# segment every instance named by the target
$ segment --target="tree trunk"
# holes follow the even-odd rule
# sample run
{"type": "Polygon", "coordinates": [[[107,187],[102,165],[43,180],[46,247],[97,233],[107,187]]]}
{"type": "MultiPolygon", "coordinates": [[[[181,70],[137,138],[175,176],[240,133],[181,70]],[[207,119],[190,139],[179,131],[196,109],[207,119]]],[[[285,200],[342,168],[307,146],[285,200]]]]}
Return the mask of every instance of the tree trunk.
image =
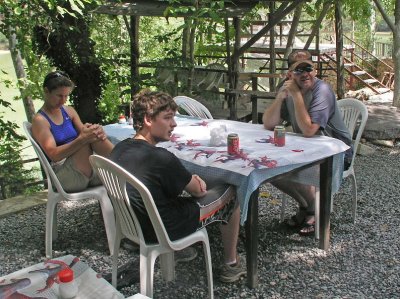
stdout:
{"type": "Polygon", "coordinates": [[[184,19],[184,25],[185,23],[182,33],[182,55],[183,59],[188,59],[190,54],[189,53],[190,44],[189,46],[190,32],[190,21],[186,16],[184,19]]]}
{"type": "Polygon", "coordinates": [[[139,69],[138,65],[139,63],[139,26],[140,16],[131,16],[130,19],[131,39],[130,37],[131,60],[131,84],[130,82],[131,90],[131,100],[133,100],[134,95],[140,90],[140,86],[139,69]]]}
{"type": "Polygon", "coordinates": [[[16,36],[13,29],[9,25],[8,30],[9,34],[8,38],[11,55],[14,67],[19,82],[19,88],[23,102],[24,107],[27,119],[30,122],[32,122],[32,119],[35,113],[34,105],[31,97],[27,95],[25,91],[26,85],[26,75],[23,64],[23,61],[21,57],[20,52],[17,47],[17,41],[16,36]]]}
{"type": "Polygon", "coordinates": [[[343,51],[344,46],[343,45],[343,26],[342,21],[343,11],[342,7],[341,0],[337,0],[335,7],[335,20],[336,24],[335,28],[336,40],[337,74],[337,96],[339,99],[344,98],[345,90],[344,68],[343,51]]]}
{"type": "Polygon", "coordinates": [[[100,66],[95,57],[94,48],[94,43],[90,38],[89,26],[86,20],[66,15],[62,18],[54,19],[56,31],[38,24],[34,29],[34,36],[37,47],[38,55],[44,55],[58,68],[66,72],[77,85],[70,98],[82,121],[82,122],[97,123],[101,122],[101,116],[97,108],[98,103],[102,92],[102,88],[106,83],[101,71],[100,66]],[[71,30],[71,28],[79,28],[79,30],[71,30]]]}
{"type": "Polygon", "coordinates": [[[376,46],[375,48],[376,42],[375,44],[376,38],[376,29],[377,25],[376,20],[376,13],[375,9],[372,4],[374,3],[371,1],[372,2],[371,7],[370,26],[370,36],[372,49],[371,51],[373,55],[376,55],[376,46]]]}
{"type": "Polygon", "coordinates": [[[396,107],[400,108],[400,1],[398,0],[397,0],[395,5],[395,29],[393,33],[393,42],[394,40],[393,48],[393,52],[394,70],[395,74],[394,75],[395,79],[394,86],[394,92],[393,105],[396,107]]]}

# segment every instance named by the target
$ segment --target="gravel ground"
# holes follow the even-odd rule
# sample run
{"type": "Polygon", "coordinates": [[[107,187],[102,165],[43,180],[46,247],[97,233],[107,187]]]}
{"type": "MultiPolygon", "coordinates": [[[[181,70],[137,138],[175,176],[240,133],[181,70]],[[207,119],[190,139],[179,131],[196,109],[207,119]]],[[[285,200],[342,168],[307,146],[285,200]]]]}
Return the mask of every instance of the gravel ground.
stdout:
{"type": "MultiPolygon", "coordinates": [[[[234,284],[225,284],[218,281],[218,267],[221,256],[220,234],[217,226],[212,226],[208,229],[210,238],[214,270],[214,293],[217,298],[400,298],[400,209],[399,205],[400,149],[399,145],[391,149],[367,144],[377,150],[371,156],[358,156],[355,165],[357,176],[359,209],[356,224],[352,225],[351,212],[351,185],[349,180],[345,180],[339,192],[335,197],[331,225],[331,246],[328,252],[318,249],[316,241],[310,237],[301,237],[285,228],[279,222],[281,194],[269,185],[263,186],[264,192],[259,204],[259,225],[260,229],[258,258],[259,272],[259,287],[255,289],[248,289],[245,278],[234,284]]],[[[96,271],[107,277],[110,270],[111,260],[108,254],[106,238],[98,203],[93,201],[74,203],[65,202],[59,206],[59,239],[53,243],[54,256],[72,254],[79,257],[96,271]]],[[[41,206],[0,219],[0,277],[44,260],[44,235],[45,207],[41,206]]],[[[176,268],[176,281],[167,283],[163,281],[157,263],[155,273],[154,298],[207,298],[206,276],[203,255],[198,247],[199,256],[189,264],[179,263],[176,268]]],[[[126,276],[130,281],[127,286],[118,288],[126,297],[139,291],[137,267],[137,249],[131,247],[126,242],[120,256],[120,265],[128,264],[130,271],[126,276]]],[[[244,254],[244,229],[241,227],[239,248],[239,252],[244,254]]],[[[286,212],[288,217],[295,212],[295,203],[290,203],[286,212]]]]}

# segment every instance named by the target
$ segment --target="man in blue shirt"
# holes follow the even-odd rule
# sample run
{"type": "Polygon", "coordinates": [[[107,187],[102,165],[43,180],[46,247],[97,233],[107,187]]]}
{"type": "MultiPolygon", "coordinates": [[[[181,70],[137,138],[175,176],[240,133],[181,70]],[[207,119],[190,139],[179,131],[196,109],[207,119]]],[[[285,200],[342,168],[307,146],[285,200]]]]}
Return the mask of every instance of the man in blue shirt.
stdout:
{"type": "MultiPolygon", "coordinates": [[[[264,127],[269,130],[273,130],[275,126],[281,124],[283,121],[292,126],[294,132],[303,134],[304,137],[311,137],[315,135],[324,135],[336,138],[351,146],[351,136],[344,123],[336,102],[336,97],[330,85],[321,80],[316,77],[316,71],[309,52],[304,50],[295,51],[289,55],[289,71],[286,80],[279,90],[275,100],[265,111],[263,117],[264,127]]],[[[314,213],[315,203],[315,188],[314,186],[291,182],[286,177],[273,182],[273,185],[294,198],[299,204],[299,212],[288,220],[287,224],[292,227],[300,227],[299,233],[302,235],[310,235],[314,234],[315,229],[314,225],[315,221],[314,213]]],[[[350,165],[352,154],[351,148],[345,155],[345,169],[350,165]]]]}

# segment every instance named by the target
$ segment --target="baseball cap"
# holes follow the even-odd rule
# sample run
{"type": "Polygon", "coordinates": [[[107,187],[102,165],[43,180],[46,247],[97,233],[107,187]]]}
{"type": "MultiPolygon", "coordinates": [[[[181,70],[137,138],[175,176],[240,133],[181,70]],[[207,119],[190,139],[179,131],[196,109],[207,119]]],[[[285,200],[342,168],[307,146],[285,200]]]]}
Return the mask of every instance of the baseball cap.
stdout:
{"type": "Polygon", "coordinates": [[[314,67],[314,63],[310,60],[300,60],[295,62],[290,66],[289,70],[291,71],[295,70],[298,66],[303,65],[307,65],[313,67],[314,67]]]}

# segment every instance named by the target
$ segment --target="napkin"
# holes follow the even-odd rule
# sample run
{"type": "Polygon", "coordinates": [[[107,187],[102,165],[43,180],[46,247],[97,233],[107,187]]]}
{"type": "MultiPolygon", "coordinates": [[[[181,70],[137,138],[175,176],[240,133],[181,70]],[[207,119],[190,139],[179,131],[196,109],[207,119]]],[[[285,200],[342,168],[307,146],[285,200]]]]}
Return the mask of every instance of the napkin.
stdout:
{"type": "Polygon", "coordinates": [[[212,128],[210,131],[210,146],[225,146],[227,143],[227,129],[226,125],[221,125],[218,127],[212,128]]]}

